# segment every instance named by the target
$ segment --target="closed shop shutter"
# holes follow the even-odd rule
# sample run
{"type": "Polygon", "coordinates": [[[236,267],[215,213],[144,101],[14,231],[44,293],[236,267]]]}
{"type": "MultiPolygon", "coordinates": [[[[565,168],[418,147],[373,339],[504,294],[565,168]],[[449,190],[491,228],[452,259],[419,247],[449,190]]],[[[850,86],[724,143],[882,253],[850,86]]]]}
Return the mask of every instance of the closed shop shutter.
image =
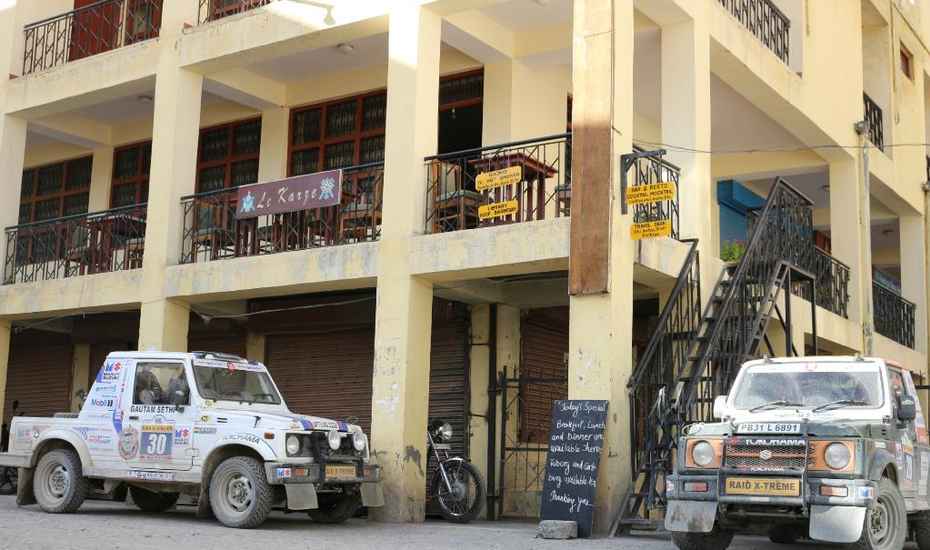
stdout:
{"type": "Polygon", "coordinates": [[[568,334],[568,317],[567,308],[547,308],[529,311],[524,317],[521,324],[521,365],[520,442],[545,443],[548,439],[553,401],[567,398],[567,389],[568,373],[566,359],[569,347],[568,334]]]}
{"type": "Polygon", "coordinates": [[[459,456],[467,456],[468,432],[467,410],[469,401],[468,368],[468,320],[462,319],[443,326],[434,326],[432,331],[429,402],[429,420],[440,419],[450,423],[453,427],[452,452],[459,456]]]}
{"type": "Polygon", "coordinates": [[[73,362],[73,346],[68,335],[47,332],[14,335],[11,342],[4,408],[4,423],[8,423],[12,414],[12,404],[14,400],[19,402],[19,411],[30,416],[50,416],[59,412],[68,412],[70,408],[73,362]]]}
{"type": "Polygon", "coordinates": [[[372,381],[374,354],[374,332],[372,328],[342,330],[311,334],[296,334],[268,335],[266,342],[267,349],[266,364],[292,412],[357,422],[368,434],[371,424],[372,381]]]}
{"type": "Polygon", "coordinates": [[[235,332],[217,333],[193,333],[189,335],[188,344],[189,351],[197,351],[212,352],[232,354],[241,357],[246,357],[246,341],[243,333],[235,332]]]}

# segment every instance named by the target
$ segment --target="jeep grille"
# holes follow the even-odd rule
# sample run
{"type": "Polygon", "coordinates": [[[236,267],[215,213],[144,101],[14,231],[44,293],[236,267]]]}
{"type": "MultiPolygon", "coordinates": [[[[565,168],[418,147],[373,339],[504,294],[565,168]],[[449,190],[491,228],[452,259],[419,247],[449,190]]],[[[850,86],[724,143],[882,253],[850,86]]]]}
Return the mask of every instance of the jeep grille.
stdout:
{"type": "Polygon", "coordinates": [[[725,464],[726,468],[762,471],[777,470],[804,470],[807,453],[805,447],[789,446],[768,446],[746,445],[738,444],[726,446],[726,457],[725,464]]]}

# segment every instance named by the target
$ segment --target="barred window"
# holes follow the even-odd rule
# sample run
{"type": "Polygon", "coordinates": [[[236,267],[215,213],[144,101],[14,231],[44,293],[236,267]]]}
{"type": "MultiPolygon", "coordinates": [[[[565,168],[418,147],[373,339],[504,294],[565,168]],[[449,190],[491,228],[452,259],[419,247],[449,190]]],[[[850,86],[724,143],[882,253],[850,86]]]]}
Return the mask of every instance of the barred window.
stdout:
{"type": "Polygon", "coordinates": [[[198,151],[197,192],[206,192],[226,188],[232,188],[257,182],[261,140],[261,119],[250,119],[201,130],[198,151]]]}
{"type": "Polygon", "coordinates": [[[44,166],[23,170],[18,222],[25,223],[54,219],[67,215],[87,213],[92,157],[88,156],[44,166]]]}

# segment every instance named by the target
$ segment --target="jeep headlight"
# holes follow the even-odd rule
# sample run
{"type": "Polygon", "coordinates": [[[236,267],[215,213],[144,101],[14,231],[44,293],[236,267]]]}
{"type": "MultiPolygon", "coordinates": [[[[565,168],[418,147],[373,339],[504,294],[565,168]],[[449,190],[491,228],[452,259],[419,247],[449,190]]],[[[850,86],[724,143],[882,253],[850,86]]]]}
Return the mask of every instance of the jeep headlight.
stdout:
{"type": "Polygon", "coordinates": [[[363,452],[367,446],[367,439],[364,433],[357,431],[352,434],[353,448],[358,452],[363,452]]]}
{"type": "Polygon", "coordinates": [[[714,446],[707,441],[699,441],[691,447],[691,458],[694,464],[702,468],[706,468],[712,465],[716,460],[716,452],[714,446]]]}
{"type": "Polygon", "coordinates": [[[301,449],[301,443],[300,438],[295,435],[289,435],[286,440],[286,451],[289,456],[295,456],[299,454],[301,449]]]}
{"type": "Polygon", "coordinates": [[[327,437],[329,446],[331,450],[337,450],[341,447],[341,443],[342,437],[339,431],[335,430],[330,430],[327,437]]]}
{"type": "Polygon", "coordinates": [[[824,461],[828,467],[834,470],[844,470],[849,466],[852,456],[848,446],[842,443],[831,443],[826,448],[824,452],[824,461]]]}

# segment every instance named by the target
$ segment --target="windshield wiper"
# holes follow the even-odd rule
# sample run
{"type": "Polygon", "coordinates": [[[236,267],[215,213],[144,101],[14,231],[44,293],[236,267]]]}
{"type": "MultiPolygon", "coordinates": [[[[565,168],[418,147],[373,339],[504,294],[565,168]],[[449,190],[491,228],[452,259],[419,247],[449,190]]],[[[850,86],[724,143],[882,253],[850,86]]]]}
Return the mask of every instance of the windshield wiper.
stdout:
{"type": "Polygon", "coordinates": [[[826,403],[819,406],[813,408],[811,412],[818,412],[834,406],[842,406],[846,405],[857,406],[864,406],[869,404],[867,401],[854,399],[843,399],[835,401],[826,403]]]}
{"type": "Polygon", "coordinates": [[[766,408],[775,407],[796,407],[803,406],[803,404],[799,403],[790,402],[785,400],[778,400],[762,404],[749,409],[748,412],[755,412],[762,409],[766,408]]]}

